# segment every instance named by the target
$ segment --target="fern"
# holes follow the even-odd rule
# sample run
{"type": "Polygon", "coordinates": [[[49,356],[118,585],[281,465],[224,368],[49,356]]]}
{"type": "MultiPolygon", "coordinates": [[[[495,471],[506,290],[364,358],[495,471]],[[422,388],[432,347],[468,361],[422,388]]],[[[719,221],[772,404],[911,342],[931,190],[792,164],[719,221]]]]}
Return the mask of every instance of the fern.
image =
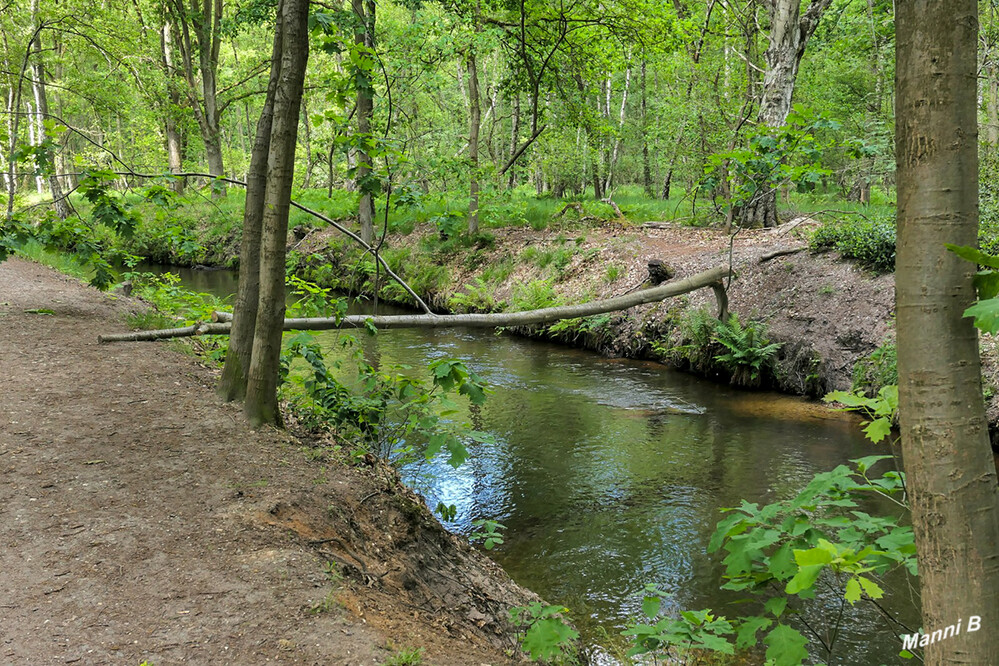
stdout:
{"type": "Polygon", "coordinates": [[[733,383],[748,378],[749,383],[758,383],[761,373],[769,364],[780,347],[782,343],[770,343],[765,334],[765,326],[761,323],[750,322],[743,326],[737,315],[733,314],[728,321],[717,326],[712,340],[723,346],[727,351],[714,357],[717,362],[733,374],[733,383]]]}

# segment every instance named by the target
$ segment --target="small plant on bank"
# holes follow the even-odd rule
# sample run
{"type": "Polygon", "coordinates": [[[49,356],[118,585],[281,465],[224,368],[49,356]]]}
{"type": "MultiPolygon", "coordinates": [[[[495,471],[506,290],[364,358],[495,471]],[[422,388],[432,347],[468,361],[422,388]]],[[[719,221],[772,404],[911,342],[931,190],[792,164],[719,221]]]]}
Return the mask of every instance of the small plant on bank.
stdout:
{"type": "Polygon", "coordinates": [[[456,293],[450,298],[448,304],[450,309],[458,313],[477,312],[494,312],[502,309],[505,304],[501,301],[497,301],[494,295],[494,287],[486,282],[480,277],[476,277],[472,284],[465,284],[464,291],[456,293]]]}
{"type": "Polygon", "coordinates": [[[580,635],[567,623],[563,616],[569,610],[565,607],[535,602],[526,606],[514,607],[510,609],[510,618],[512,623],[521,628],[522,633],[520,639],[521,647],[535,660],[552,660],[560,657],[569,659],[574,651],[575,642],[580,635]]]}
{"type": "Polygon", "coordinates": [[[402,648],[383,662],[383,666],[421,666],[423,663],[423,648],[418,647],[416,648],[402,648]]]}
{"type": "Polygon", "coordinates": [[[657,662],[660,657],[668,663],[678,663],[690,650],[719,652],[730,655],[734,654],[734,644],[725,637],[735,633],[733,626],[725,617],[714,615],[710,609],[699,611],[682,611],[677,618],[669,617],[659,618],[663,594],[653,583],[646,586],[642,606],[642,611],[649,623],[630,623],[622,634],[633,642],[627,656],[651,655],[657,662]]]}
{"type": "Polygon", "coordinates": [[[869,355],[858,360],[854,365],[852,380],[852,388],[854,392],[860,391],[869,396],[875,396],[884,386],[897,385],[898,381],[897,362],[897,352],[895,343],[886,341],[869,355]]]}
{"type": "Polygon", "coordinates": [[[501,545],[504,541],[500,530],[505,529],[506,526],[496,521],[485,519],[478,519],[471,524],[477,529],[469,535],[470,542],[474,543],[482,541],[483,547],[487,550],[491,550],[497,545],[501,545]]]}
{"type": "Polygon", "coordinates": [[[520,285],[514,288],[511,298],[511,303],[513,310],[518,311],[539,309],[557,306],[562,304],[551,283],[545,280],[535,280],[526,284],[520,285]]]}

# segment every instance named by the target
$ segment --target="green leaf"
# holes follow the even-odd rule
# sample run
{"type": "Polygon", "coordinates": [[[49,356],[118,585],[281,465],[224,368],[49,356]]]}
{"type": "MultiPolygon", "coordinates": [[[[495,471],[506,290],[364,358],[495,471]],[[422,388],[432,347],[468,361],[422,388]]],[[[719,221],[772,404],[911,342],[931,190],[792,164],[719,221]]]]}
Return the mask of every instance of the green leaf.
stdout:
{"type": "Polygon", "coordinates": [[[785,580],[793,575],[797,571],[797,567],[794,561],[793,548],[789,542],[780,547],[770,558],[768,570],[777,580],[785,580]]]}
{"type": "Polygon", "coordinates": [[[862,592],[860,584],[857,578],[854,577],[847,581],[844,598],[852,604],[854,604],[860,600],[862,592]]]}
{"type": "Polygon", "coordinates": [[[993,256],[982,252],[976,248],[965,246],[959,246],[951,244],[945,244],[946,249],[957,255],[959,257],[976,264],[993,268],[999,269],[999,257],[993,256]]]}
{"type": "Polygon", "coordinates": [[[994,335],[999,333],[999,298],[995,298],[980,301],[976,304],[966,309],[963,314],[966,317],[973,317],[975,320],[974,325],[983,331],[994,335]]]}
{"type": "Polygon", "coordinates": [[[786,608],[788,601],[787,597],[774,597],[764,602],[764,608],[776,617],[780,617],[786,608]]]}
{"type": "Polygon", "coordinates": [[[579,634],[561,620],[557,618],[548,617],[536,621],[527,631],[522,644],[523,648],[529,652],[532,659],[552,659],[560,653],[562,646],[578,638],[579,634]]]}
{"type": "Polygon", "coordinates": [[[738,630],[736,643],[736,647],[741,649],[756,645],[757,641],[757,633],[762,629],[768,628],[773,623],[770,619],[759,616],[744,617],[738,630]]]}
{"type": "Polygon", "coordinates": [[[810,590],[826,565],[824,564],[813,564],[800,567],[798,573],[789,581],[785,587],[785,592],[789,594],[799,594],[803,591],[810,590]]]}
{"type": "Polygon", "coordinates": [[[872,420],[864,429],[864,433],[871,442],[878,443],[891,433],[891,425],[888,418],[882,417],[872,420]]]}
{"type": "Polygon", "coordinates": [[[973,283],[976,288],[979,299],[984,300],[995,298],[999,293],[999,272],[989,270],[984,271],[979,271],[973,278],[973,283]]]}
{"type": "Polygon", "coordinates": [[[809,656],[806,648],[807,639],[798,631],[786,625],[779,624],[764,638],[764,642],[768,647],[766,653],[767,660],[772,660],[776,666],[796,666],[802,663],[809,656]]]}
{"type": "Polygon", "coordinates": [[[881,599],[884,595],[882,588],[868,578],[861,576],[859,576],[855,579],[858,580],[865,593],[872,599],[881,599]]]}
{"type": "Polygon", "coordinates": [[[641,606],[643,614],[650,619],[654,619],[658,615],[661,605],[661,598],[654,596],[645,596],[641,606]]]}

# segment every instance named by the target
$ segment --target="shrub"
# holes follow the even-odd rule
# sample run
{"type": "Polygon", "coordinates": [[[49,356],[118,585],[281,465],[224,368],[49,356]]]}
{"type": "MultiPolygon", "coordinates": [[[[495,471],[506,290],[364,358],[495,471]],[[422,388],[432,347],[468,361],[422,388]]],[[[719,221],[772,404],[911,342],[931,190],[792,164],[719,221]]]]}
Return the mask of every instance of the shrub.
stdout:
{"type": "Polygon", "coordinates": [[[773,357],[780,347],[781,343],[770,343],[765,334],[765,325],[760,322],[748,322],[743,326],[736,314],[732,314],[728,321],[717,325],[713,339],[724,347],[726,351],[714,357],[721,366],[732,373],[732,382],[739,384],[758,384],[761,373],[769,367],[773,357]]]}
{"type": "Polygon", "coordinates": [[[665,359],[688,367],[692,370],[706,374],[728,374],[732,384],[752,386],[760,384],[763,374],[770,369],[773,359],[782,344],[768,341],[763,323],[750,321],[744,325],[734,313],[727,322],[721,322],[704,308],[698,308],[687,312],[678,322],[678,333],[682,344],[669,346],[657,341],[652,344],[653,350],[665,359]]]}
{"type": "Polygon", "coordinates": [[[839,251],[843,257],[855,260],[862,266],[877,273],[889,273],[895,270],[896,229],[894,220],[882,218],[827,222],[814,232],[810,242],[811,249],[815,252],[832,249],[839,251]]]}

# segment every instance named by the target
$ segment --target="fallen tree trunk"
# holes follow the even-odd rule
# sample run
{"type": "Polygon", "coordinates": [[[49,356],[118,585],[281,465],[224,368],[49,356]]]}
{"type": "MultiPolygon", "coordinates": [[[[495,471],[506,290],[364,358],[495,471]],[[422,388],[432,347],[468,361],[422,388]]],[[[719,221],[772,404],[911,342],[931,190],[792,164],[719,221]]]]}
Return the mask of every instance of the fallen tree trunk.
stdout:
{"type": "MultiPolygon", "coordinates": [[[[283,330],[327,330],[373,326],[378,329],[468,327],[491,328],[523,326],[591,316],[627,309],[639,305],[659,301],[703,288],[712,286],[719,301],[719,316],[727,314],[727,302],[723,280],[735,274],[729,266],[720,266],[678,281],[616,297],[582,304],[562,306],[518,312],[478,314],[440,315],[430,314],[375,316],[363,315],[346,316],[339,320],[332,318],[307,318],[285,319],[283,330]]],[[[184,328],[98,336],[99,343],[152,340],[208,334],[228,334],[231,326],[231,313],[215,313],[219,323],[201,323],[184,328]]]]}

